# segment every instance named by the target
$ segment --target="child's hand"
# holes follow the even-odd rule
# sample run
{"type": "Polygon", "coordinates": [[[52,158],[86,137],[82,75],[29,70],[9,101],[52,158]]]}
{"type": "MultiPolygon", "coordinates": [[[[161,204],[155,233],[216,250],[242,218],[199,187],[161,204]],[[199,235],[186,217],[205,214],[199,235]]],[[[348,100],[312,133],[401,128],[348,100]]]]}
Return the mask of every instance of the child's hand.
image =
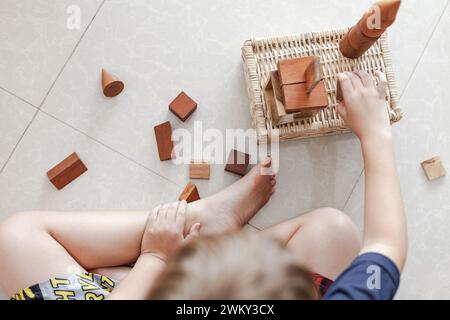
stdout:
{"type": "Polygon", "coordinates": [[[147,221],[141,245],[141,254],[149,253],[165,261],[184,244],[193,237],[198,236],[199,235],[200,223],[193,224],[186,237],[182,234],[185,227],[187,206],[186,200],[156,207],[149,215],[147,221]]]}
{"type": "Polygon", "coordinates": [[[338,74],[338,76],[344,99],[337,107],[337,110],[346,123],[358,137],[361,140],[370,137],[391,137],[391,132],[390,121],[386,101],[386,93],[387,83],[385,75],[378,70],[375,74],[379,84],[377,86],[367,72],[363,71],[356,71],[354,72],[347,72],[338,74]]]}

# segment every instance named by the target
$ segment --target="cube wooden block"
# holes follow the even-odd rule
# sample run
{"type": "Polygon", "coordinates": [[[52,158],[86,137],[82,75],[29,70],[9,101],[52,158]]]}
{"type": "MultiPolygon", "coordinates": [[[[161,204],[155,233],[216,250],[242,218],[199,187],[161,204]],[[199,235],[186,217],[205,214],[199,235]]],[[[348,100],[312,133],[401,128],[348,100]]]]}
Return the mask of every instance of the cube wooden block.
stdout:
{"type": "Polygon", "coordinates": [[[185,201],[189,203],[200,199],[200,196],[197,187],[191,182],[189,182],[184,189],[179,197],[179,201],[185,200],[185,201]]]}
{"type": "Polygon", "coordinates": [[[210,164],[206,162],[191,162],[189,166],[189,177],[192,179],[201,179],[208,180],[210,177],[210,164]]]}
{"type": "Polygon", "coordinates": [[[307,92],[307,83],[302,83],[283,86],[284,104],[285,109],[287,113],[289,113],[319,111],[327,107],[328,105],[328,96],[323,79],[309,95],[307,92]]]}
{"type": "Polygon", "coordinates": [[[278,73],[281,87],[292,84],[302,83],[306,82],[306,76],[305,72],[307,68],[313,61],[314,57],[308,56],[309,57],[296,58],[294,59],[282,60],[278,62],[278,73]]]}
{"type": "Polygon", "coordinates": [[[55,187],[60,190],[77,178],[81,175],[88,170],[84,163],[79,159],[78,154],[74,152],[50,170],[47,173],[48,178],[55,187]]]}
{"type": "Polygon", "coordinates": [[[227,163],[224,170],[230,172],[243,176],[246,174],[250,161],[250,155],[238,151],[234,149],[232,149],[229,155],[229,157],[227,163]]]}
{"type": "Polygon", "coordinates": [[[184,122],[196,109],[197,107],[197,103],[188,96],[185,92],[181,92],[170,104],[169,107],[170,111],[174,113],[178,118],[184,122]]]}
{"type": "Polygon", "coordinates": [[[446,171],[440,158],[441,157],[434,157],[421,163],[423,169],[427,177],[430,181],[443,177],[446,175],[446,171]]]}
{"type": "Polygon", "coordinates": [[[171,136],[172,138],[172,129],[171,124],[168,120],[167,122],[161,124],[154,127],[156,141],[160,160],[163,161],[172,159],[173,142],[171,136]]]}
{"type": "Polygon", "coordinates": [[[320,57],[316,56],[314,56],[311,62],[306,69],[305,73],[307,88],[307,93],[309,94],[319,83],[323,78],[323,71],[320,59],[320,57]]]}

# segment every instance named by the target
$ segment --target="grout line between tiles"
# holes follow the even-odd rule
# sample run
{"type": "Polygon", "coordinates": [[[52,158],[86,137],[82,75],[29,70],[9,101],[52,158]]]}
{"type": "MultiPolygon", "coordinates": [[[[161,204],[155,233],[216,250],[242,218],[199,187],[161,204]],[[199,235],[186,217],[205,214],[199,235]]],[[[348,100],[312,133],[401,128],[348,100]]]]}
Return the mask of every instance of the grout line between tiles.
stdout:
{"type": "Polygon", "coordinates": [[[345,209],[348,203],[356,188],[356,187],[360,180],[364,172],[364,167],[361,171],[361,172],[352,188],[352,189],[343,206],[341,210],[341,211],[345,212],[345,209]]]}
{"type": "Polygon", "coordinates": [[[28,101],[22,98],[16,94],[9,90],[0,86],[0,90],[2,90],[6,93],[20,100],[26,104],[36,109],[38,109],[39,108],[28,101]]]}
{"type": "Polygon", "coordinates": [[[71,125],[49,113],[43,110],[38,111],[50,117],[68,127],[74,130],[88,138],[93,141],[97,143],[119,155],[151,173],[156,175],[180,188],[184,187],[180,185],[174,181],[171,180],[157,172],[151,169],[131,158],[127,156],[121,152],[113,148],[93,137],[71,125]]]}
{"type": "Polygon", "coordinates": [[[434,27],[430,36],[426,43],[426,44],[419,57],[419,58],[416,63],[411,74],[408,79],[405,86],[400,95],[399,99],[400,101],[407,90],[411,81],[415,74],[419,64],[420,64],[425,53],[426,52],[431,41],[434,36],[435,32],[440,24],[441,20],[448,8],[450,1],[450,0],[447,0],[447,3],[444,8],[435,26],[434,27]]]}
{"type": "Polygon", "coordinates": [[[78,40],[73,49],[60,70],[55,79],[52,83],[45,96],[39,106],[39,110],[42,107],[49,95],[59,78],[63,72],[68,63],[74,54],[85,35],[89,29],[94,20],[106,1],[107,0],[103,0],[96,11],[78,40]]]}
{"type": "Polygon", "coordinates": [[[25,129],[19,138],[13,149],[10,153],[6,161],[2,167],[0,169],[0,176],[4,170],[15,152],[15,151],[22,140],[25,134],[28,130],[32,123],[36,117],[39,111],[37,108],[33,116],[29,122],[25,129]]]}
{"type": "Polygon", "coordinates": [[[1,89],[10,94],[14,96],[37,109],[31,120],[21,135],[7,159],[3,166],[1,167],[0,172],[0,176],[4,170],[15,152],[15,151],[20,143],[33,122],[37,115],[40,109],[46,100],[49,94],[65,68],[69,61],[73,55],[84,36],[90,27],[93,21],[102,7],[106,0],[103,0],[96,11],[94,15],[86,27],[82,34],[80,38],[75,45],[74,48],[67,59],[51,85],[40,105],[37,107],[20,97],[6,89],[2,88],[1,89]]]}

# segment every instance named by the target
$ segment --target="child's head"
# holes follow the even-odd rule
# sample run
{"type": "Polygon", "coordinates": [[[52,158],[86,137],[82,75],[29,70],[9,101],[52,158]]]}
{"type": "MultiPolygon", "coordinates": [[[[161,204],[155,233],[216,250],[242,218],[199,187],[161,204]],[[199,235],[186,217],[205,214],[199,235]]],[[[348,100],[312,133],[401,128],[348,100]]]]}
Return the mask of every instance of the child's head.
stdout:
{"type": "Polygon", "coordinates": [[[239,233],[200,238],[193,241],[182,249],[169,263],[166,269],[158,279],[151,294],[151,299],[224,299],[229,300],[248,299],[315,299],[316,293],[311,278],[307,272],[296,264],[291,254],[278,243],[271,239],[255,234],[239,233]]]}

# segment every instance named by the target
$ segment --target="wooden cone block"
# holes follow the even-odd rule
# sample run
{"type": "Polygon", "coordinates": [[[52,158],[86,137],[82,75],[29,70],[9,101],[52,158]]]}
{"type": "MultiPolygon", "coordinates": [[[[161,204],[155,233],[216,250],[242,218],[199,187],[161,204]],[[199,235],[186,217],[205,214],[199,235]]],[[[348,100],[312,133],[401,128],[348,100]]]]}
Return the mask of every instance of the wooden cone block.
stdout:
{"type": "Polygon", "coordinates": [[[47,173],[48,178],[55,187],[60,190],[77,178],[81,175],[88,170],[87,168],[75,152],[74,152],[50,170],[47,173]]]}
{"type": "Polygon", "coordinates": [[[189,182],[184,189],[179,197],[179,201],[185,200],[188,203],[196,201],[200,199],[200,196],[197,187],[191,182],[189,182]]]}
{"type": "Polygon", "coordinates": [[[104,69],[102,69],[102,84],[103,92],[106,97],[114,97],[118,95],[123,91],[124,87],[124,83],[116,77],[113,75],[109,73],[104,69]]]}

